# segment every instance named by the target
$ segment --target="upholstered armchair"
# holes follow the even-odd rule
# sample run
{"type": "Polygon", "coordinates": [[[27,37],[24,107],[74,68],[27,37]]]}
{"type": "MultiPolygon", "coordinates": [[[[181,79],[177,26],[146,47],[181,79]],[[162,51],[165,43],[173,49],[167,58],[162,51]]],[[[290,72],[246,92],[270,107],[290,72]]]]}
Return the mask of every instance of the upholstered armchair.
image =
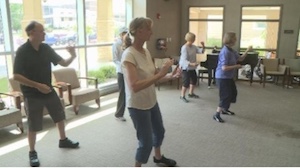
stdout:
{"type": "Polygon", "coordinates": [[[16,103],[15,107],[4,107],[4,109],[0,109],[0,128],[1,128],[14,124],[16,124],[20,131],[21,132],[23,133],[24,131],[24,129],[22,121],[22,115],[20,111],[21,105],[21,100],[20,95],[16,94],[14,94],[0,93],[0,97],[5,96],[13,97],[16,102],[16,103]]]}
{"type": "MultiPolygon", "coordinates": [[[[12,95],[16,95],[20,96],[20,108],[19,108],[21,111],[22,116],[26,116],[25,110],[24,107],[24,99],[21,91],[20,84],[20,83],[12,78],[9,78],[10,90],[10,92],[12,95]]],[[[53,86],[58,89],[59,94],[58,94],[59,96],[63,107],[65,107],[65,105],[64,101],[62,97],[63,96],[62,93],[62,88],[59,86],[53,86]]],[[[47,115],[48,114],[48,110],[44,107],[43,112],[44,115],[47,115]]],[[[16,99],[15,101],[16,107],[19,104],[16,99]]]]}
{"type": "Polygon", "coordinates": [[[283,78],[282,83],[282,87],[284,87],[285,83],[286,76],[287,72],[287,68],[286,65],[281,65],[280,63],[280,59],[276,58],[277,59],[263,59],[261,65],[260,69],[261,67],[263,77],[261,79],[260,83],[263,83],[263,87],[265,87],[266,78],[267,76],[271,76],[275,79],[276,77],[276,85],[278,82],[278,77],[282,77],[283,78]]]}
{"type": "MultiPolygon", "coordinates": [[[[283,60],[284,63],[287,67],[287,77],[288,75],[287,85],[288,87],[292,85],[293,79],[295,77],[300,77],[300,59],[297,59],[287,58],[283,60]]],[[[300,81],[299,80],[298,85],[300,85],[300,81]]]]}
{"type": "Polygon", "coordinates": [[[98,88],[98,80],[97,78],[89,77],[78,77],[76,72],[74,68],[62,68],[53,71],[53,77],[57,85],[63,86],[62,87],[62,92],[63,90],[64,99],[65,97],[71,106],[72,104],[75,114],[78,114],[79,110],[79,105],[86,102],[93,100],[95,100],[99,108],[100,108],[100,92],[98,88]],[[93,82],[94,83],[94,87],[93,88],[89,87],[81,87],[79,79],[89,80],[93,82]]]}

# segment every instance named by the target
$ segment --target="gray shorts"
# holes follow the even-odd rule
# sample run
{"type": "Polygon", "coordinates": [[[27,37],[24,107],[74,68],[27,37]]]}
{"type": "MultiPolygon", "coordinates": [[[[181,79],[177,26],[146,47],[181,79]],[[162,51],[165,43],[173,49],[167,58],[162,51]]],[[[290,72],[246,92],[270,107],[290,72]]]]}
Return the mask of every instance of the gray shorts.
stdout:
{"type": "Polygon", "coordinates": [[[28,123],[28,127],[30,131],[35,131],[33,132],[39,131],[43,129],[43,108],[45,107],[48,111],[49,114],[54,122],[55,123],[56,123],[66,119],[64,109],[61,103],[60,99],[56,93],[55,91],[54,93],[50,94],[45,97],[41,98],[26,97],[24,100],[25,106],[25,111],[27,115],[28,123]]]}

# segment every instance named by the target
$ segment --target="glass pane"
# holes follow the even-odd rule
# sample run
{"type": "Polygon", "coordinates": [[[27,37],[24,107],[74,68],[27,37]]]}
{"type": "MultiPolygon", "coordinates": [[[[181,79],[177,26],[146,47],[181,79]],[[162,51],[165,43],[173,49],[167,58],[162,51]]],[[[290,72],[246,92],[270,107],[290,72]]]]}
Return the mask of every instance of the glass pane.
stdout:
{"type": "Polygon", "coordinates": [[[297,52],[297,56],[300,56],[300,29],[299,31],[298,39],[297,52]]]}
{"type": "Polygon", "coordinates": [[[272,19],[279,20],[280,18],[280,7],[276,7],[275,6],[271,7],[243,7],[242,10],[242,19],[246,19],[261,20],[268,20],[272,19]]]}
{"type": "Polygon", "coordinates": [[[62,1],[52,0],[48,0],[46,1],[42,1],[42,6],[43,18],[45,22],[44,25],[46,35],[45,37],[45,41],[43,41],[53,47],[56,47],[77,44],[77,20],[76,5],[76,1],[74,0],[66,0],[62,1]]]}
{"type": "Polygon", "coordinates": [[[4,38],[3,27],[5,23],[3,23],[2,16],[2,5],[0,5],[0,52],[6,51],[4,49],[4,38]]]}
{"type": "Polygon", "coordinates": [[[190,21],[189,27],[189,31],[195,33],[196,35],[196,40],[194,44],[196,45],[200,45],[200,41],[204,41],[207,47],[213,47],[215,46],[220,47],[222,46],[222,42],[223,22],[217,21],[190,21]]]}
{"type": "Polygon", "coordinates": [[[212,20],[219,19],[223,19],[223,8],[221,7],[191,7],[189,10],[189,19],[214,19],[212,20]]]}
{"type": "Polygon", "coordinates": [[[97,0],[91,0],[89,1],[85,1],[86,19],[86,30],[87,40],[87,44],[90,44],[97,43],[97,0]]]}
{"type": "MultiPolygon", "coordinates": [[[[14,49],[15,50],[26,41],[27,37],[24,37],[23,38],[23,32],[21,22],[22,24],[23,14],[23,1],[21,0],[10,0],[9,3],[10,10],[11,26],[13,35],[13,39],[14,49]]],[[[24,35],[25,36],[25,33],[24,35]]]]}
{"type": "Polygon", "coordinates": [[[4,93],[8,92],[8,77],[7,77],[8,75],[6,63],[7,62],[5,58],[6,58],[6,55],[0,55],[0,92],[4,93]]]}
{"type": "Polygon", "coordinates": [[[116,81],[116,69],[114,63],[110,60],[112,60],[112,46],[104,46],[100,47],[89,47],[87,50],[87,58],[88,72],[88,76],[97,77],[100,83],[100,87],[104,85],[108,85],[112,83],[111,82],[115,83],[116,81]]]}
{"type": "Polygon", "coordinates": [[[247,48],[250,44],[251,46],[252,44],[253,48],[263,49],[276,49],[277,47],[278,32],[279,28],[279,23],[275,22],[242,22],[242,26],[240,47],[243,48],[247,48]]]}
{"type": "Polygon", "coordinates": [[[115,37],[118,36],[118,29],[126,25],[125,8],[125,0],[108,0],[104,1],[94,0],[90,0],[85,2],[86,18],[86,28],[87,40],[87,44],[100,43],[105,43],[109,42],[109,43],[113,42],[115,37]]]}

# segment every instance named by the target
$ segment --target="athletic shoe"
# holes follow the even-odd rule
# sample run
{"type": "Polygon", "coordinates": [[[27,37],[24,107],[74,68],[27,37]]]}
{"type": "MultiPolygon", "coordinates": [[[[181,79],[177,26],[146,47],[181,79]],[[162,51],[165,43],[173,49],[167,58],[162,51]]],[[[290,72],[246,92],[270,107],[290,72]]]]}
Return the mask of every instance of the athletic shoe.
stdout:
{"type": "Polygon", "coordinates": [[[231,111],[227,110],[223,110],[221,113],[225,115],[235,115],[235,113],[231,111]]]}
{"type": "Polygon", "coordinates": [[[123,117],[116,117],[116,120],[122,121],[126,121],[127,120],[123,117]]]}
{"type": "Polygon", "coordinates": [[[67,138],[63,140],[59,140],[59,148],[77,148],[79,146],[79,142],[74,142],[67,138]]]}
{"type": "Polygon", "coordinates": [[[214,115],[213,118],[215,120],[218,122],[223,123],[224,121],[220,116],[216,115],[214,115]]]}
{"type": "Polygon", "coordinates": [[[184,97],[180,96],[180,99],[184,101],[182,102],[188,103],[189,101],[183,96],[184,97]]]}
{"type": "Polygon", "coordinates": [[[188,94],[188,97],[191,98],[199,98],[199,96],[193,93],[192,94],[188,94]]]}
{"type": "Polygon", "coordinates": [[[30,151],[29,154],[30,166],[33,167],[39,167],[40,165],[39,158],[38,160],[37,152],[35,151],[30,151]]]}
{"type": "Polygon", "coordinates": [[[169,167],[173,167],[176,166],[177,162],[176,164],[176,161],[165,157],[164,156],[163,154],[160,160],[159,160],[154,157],[153,156],[153,161],[158,164],[162,163],[163,164],[169,167]]]}

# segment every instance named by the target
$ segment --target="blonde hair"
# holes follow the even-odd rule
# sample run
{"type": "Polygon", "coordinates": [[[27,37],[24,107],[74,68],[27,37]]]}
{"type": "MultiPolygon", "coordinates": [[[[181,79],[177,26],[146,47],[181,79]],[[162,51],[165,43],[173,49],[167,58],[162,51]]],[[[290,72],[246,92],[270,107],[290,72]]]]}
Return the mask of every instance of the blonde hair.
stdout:
{"type": "Polygon", "coordinates": [[[236,33],[232,32],[228,32],[224,34],[223,40],[223,44],[226,45],[233,45],[236,40],[236,33]]]}
{"type": "Polygon", "coordinates": [[[185,38],[186,41],[194,41],[196,37],[197,36],[193,33],[191,32],[187,32],[189,33],[186,33],[185,38]]]}
{"type": "Polygon", "coordinates": [[[132,45],[133,39],[132,40],[131,36],[134,37],[136,36],[136,31],[141,28],[148,27],[152,27],[153,23],[152,19],[151,19],[147,17],[139,17],[135,18],[131,21],[129,26],[129,30],[125,37],[124,43],[123,44],[123,48],[127,48],[132,45]]]}

